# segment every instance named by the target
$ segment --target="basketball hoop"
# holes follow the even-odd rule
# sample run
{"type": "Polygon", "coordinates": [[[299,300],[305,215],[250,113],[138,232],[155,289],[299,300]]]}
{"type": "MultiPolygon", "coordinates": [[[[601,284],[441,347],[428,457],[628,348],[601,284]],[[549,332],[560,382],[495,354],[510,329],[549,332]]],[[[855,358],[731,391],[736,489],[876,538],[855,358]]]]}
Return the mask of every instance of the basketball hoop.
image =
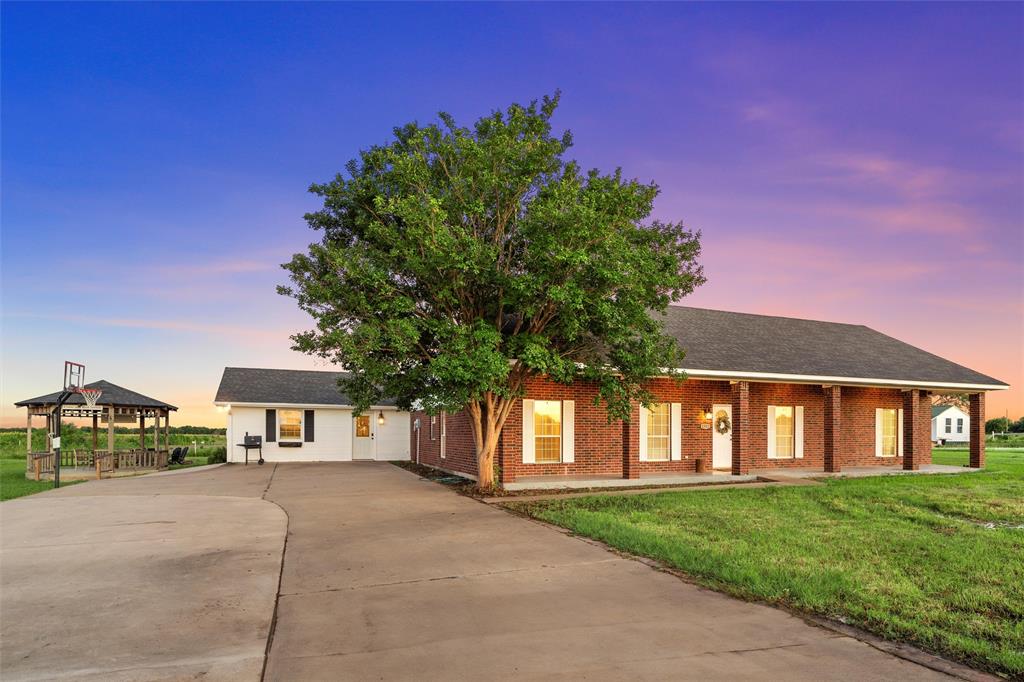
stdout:
{"type": "Polygon", "coordinates": [[[78,388],[76,392],[80,394],[83,398],[87,407],[94,408],[102,393],[102,389],[96,388],[83,388],[78,388]]]}

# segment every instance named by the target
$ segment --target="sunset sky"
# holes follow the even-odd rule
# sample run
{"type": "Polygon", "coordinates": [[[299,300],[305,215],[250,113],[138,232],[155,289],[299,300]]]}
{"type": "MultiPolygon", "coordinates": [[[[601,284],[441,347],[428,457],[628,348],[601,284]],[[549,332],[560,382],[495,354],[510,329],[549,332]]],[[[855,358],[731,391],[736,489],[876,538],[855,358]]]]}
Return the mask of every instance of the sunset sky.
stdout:
{"type": "Polygon", "coordinates": [[[433,4],[4,4],[2,8],[2,425],[25,424],[12,402],[59,389],[64,359],[86,362],[89,380],[101,378],[181,406],[171,424],[224,424],[211,403],[224,365],[313,368],[315,362],[290,350],[289,336],[309,322],[292,301],[274,293],[285,277],[279,265],[316,238],[301,216],[318,205],[306,187],[332,177],[362,147],[388,140],[392,127],[448,111],[465,125],[497,108],[562,90],[556,126],[573,130],[579,162],[661,185],[656,215],[702,230],[707,284],[683,303],[705,307],[861,323],[1012,384],[1011,390],[988,395],[988,417],[1024,412],[1024,4],[499,5],[433,4]]]}

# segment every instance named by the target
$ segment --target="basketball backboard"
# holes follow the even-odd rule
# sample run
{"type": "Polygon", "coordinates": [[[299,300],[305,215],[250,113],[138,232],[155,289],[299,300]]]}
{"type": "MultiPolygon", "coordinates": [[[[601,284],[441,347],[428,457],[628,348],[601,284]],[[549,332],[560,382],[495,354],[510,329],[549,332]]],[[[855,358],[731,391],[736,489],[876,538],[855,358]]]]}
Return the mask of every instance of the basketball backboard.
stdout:
{"type": "Polygon", "coordinates": [[[65,361],[64,378],[64,391],[76,391],[84,386],[85,380],[85,365],[69,361],[65,361]]]}

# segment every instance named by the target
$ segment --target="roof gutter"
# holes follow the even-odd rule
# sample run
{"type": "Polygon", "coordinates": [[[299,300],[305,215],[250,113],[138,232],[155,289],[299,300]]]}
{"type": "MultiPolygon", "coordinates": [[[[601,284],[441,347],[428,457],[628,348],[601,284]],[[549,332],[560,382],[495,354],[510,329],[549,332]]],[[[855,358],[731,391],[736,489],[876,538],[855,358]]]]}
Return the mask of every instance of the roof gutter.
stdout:
{"type": "MultiPolygon", "coordinates": [[[[941,389],[960,391],[977,391],[1004,390],[1010,387],[1005,384],[982,384],[905,380],[859,377],[752,372],[741,372],[725,370],[690,369],[683,368],[687,375],[694,378],[708,378],[728,380],[745,380],[759,382],[808,383],[884,387],[941,389]]],[[[667,370],[663,370],[667,375],[672,373],[667,370]]]]}
{"type": "MultiPolygon", "coordinates": [[[[275,408],[279,407],[290,408],[306,408],[335,409],[354,409],[354,406],[346,404],[325,404],[303,403],[265,402],[252,402],[218,401],[214,400],[214,406],[237,407],[254,407],[275,408]]],[[[401,411],[395,406],[389,406],[373,405],[366,409],[377,411],[401,411]]]]}

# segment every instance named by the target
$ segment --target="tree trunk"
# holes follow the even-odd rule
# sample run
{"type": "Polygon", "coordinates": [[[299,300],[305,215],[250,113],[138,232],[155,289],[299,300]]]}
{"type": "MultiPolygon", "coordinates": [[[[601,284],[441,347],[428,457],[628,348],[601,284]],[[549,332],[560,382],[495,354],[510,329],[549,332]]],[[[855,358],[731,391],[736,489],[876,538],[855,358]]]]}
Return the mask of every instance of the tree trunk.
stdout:
{"type": "Polygon", "coordinates": [[[494,457],[503,426],[514,403],[513,399],[501,398],[487,392],[480,400],[471,402],[467,406],[474,438],[478,472],[478,487],[489,488],[495,486],[494,465],[494,457]]]}

